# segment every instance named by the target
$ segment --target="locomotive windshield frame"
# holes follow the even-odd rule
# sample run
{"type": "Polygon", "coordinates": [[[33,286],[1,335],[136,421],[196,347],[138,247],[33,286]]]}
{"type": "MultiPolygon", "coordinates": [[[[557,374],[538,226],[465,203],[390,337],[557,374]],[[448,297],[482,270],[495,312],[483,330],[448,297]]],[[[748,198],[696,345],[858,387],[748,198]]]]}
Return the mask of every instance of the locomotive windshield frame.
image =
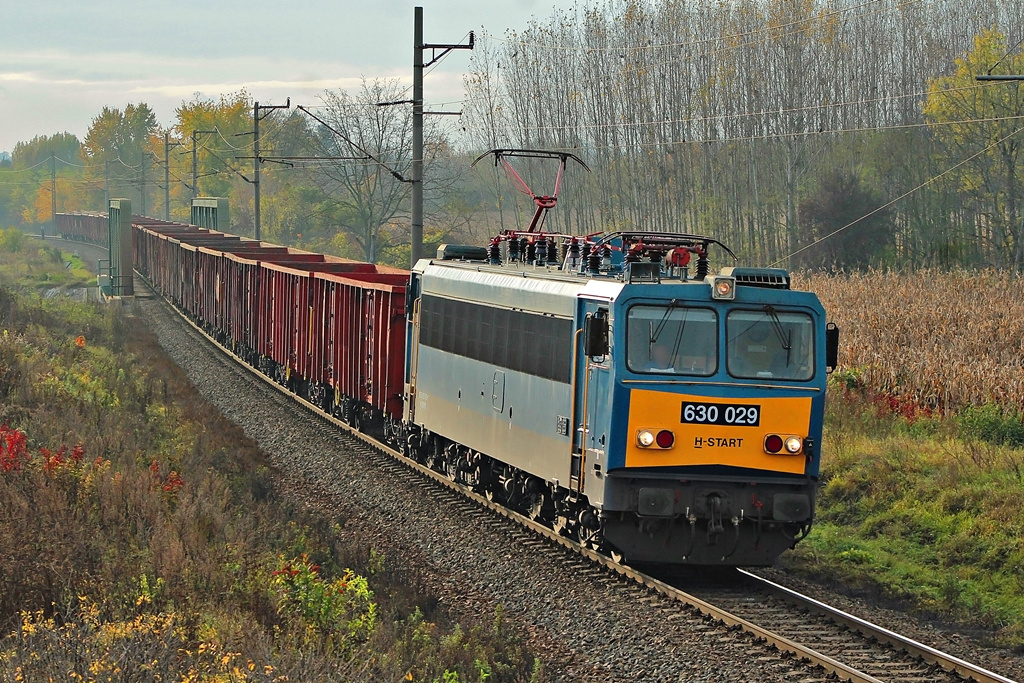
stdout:
{"type": "Polygon", "coordinates": [[[679,304],[674,300],[668,304],[640,303],[630,306],[627,312],[626,333],[626,361],[630,371],[642,374],[662,374],[710,377],[718,371],[719,313],[713,307],[679,304]]]}
{"type": "Polygon", "coordinates": [[[813,319],[808,313],[790,310],[778,310],[767,304],[762,309],[736,308],[730,309],[725,317],[727,370],[732,377],[739,379],[764,379],[808,382],[815,378],[815,340],[813,319]]]}

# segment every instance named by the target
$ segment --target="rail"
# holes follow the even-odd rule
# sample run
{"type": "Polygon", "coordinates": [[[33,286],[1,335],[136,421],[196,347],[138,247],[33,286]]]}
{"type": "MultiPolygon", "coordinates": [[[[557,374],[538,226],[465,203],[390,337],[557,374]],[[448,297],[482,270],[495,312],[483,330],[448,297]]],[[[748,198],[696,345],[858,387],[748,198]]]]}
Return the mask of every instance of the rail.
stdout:
{"type": "MultiPolygon", "coordinates": [[[[784,636],[738,616],[652,576],[590,549],[453,481],[446,476],[412,460],[383,442],[361,432],[296,395],[261,372],[240,360],[168,301],[154,291],[153,296],[160,299],[216,349],[232,358],[242,367],[274,389],[296,401],[298,405],[335,427],[419,474],[459,494],[480,506],[514,522],[551,542],[567,549],[612,573],[698,611],[728,626],[739,628],[765,643],[822,669],[842,680],[854,683],[884,683],[882,680],[784,636]]],[[[759,583],[792,604],[824,616],[838,624],[862,635],[868,640],[872,639],[964,678],[982,683],[1015,683],[1009,679],[849,614],[743,570],[738,570],[749,579],[759,583]]],[[[152,289],[143,276],[139,274],[148,289],[152,289]]]]}

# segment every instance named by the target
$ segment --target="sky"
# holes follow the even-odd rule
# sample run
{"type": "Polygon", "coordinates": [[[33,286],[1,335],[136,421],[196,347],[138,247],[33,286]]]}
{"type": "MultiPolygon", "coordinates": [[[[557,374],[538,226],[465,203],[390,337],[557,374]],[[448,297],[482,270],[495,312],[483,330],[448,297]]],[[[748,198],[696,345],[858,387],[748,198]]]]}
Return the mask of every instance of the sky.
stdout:
{"type": "MultiPolygon", "coordinates": [[[[129,103],[147,102],[163,127],[172,124],[175,108],[198,93],[212,99],[244,89],[261,104],[283,104],[288,96],[294,104],[316,105],[323,90],[358,87],[361,77],[395,77],[411,84],[414,6],[424,6],[424,40],[428,43],[464,43],[471,29],[501,36],[507,28],[523,29],[532,17],[546,18],[558,7],[570,7],[574,0],[297,0],[291,3],[251,0],[0,0],[0,152],[11,151],[19,140],[66,131],[83,139],[91,122],[105,105],[122,108],[129,103]]],[[[425,103],[455,110],[463,96],[461,78],[469,64],[469,51],[455,51],[424,78],[425,103]]]]}

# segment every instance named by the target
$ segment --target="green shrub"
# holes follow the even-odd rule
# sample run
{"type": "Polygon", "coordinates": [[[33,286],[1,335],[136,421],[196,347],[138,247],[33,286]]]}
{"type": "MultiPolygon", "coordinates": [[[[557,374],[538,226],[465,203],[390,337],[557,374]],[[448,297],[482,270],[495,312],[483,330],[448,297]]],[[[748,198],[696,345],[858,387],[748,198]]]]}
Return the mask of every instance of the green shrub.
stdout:
{"type": "Polygon", "coordinates": [[[1024,424],[1021,413],[1015,409],[990,403],[978,406],[967,406],[956,415],[956,421],[960,434],[966,438],[1001,445],[1007,445],[1015,448],[1024,446],[1024,424]]]}
{"type": "Polygon", "coordinates": [[[24,234],[20,231],[13,227],[5,230],[0,230],[0,250],[15,253],[21,251],[24,238],[24,234]]]}
{"type": "Polygon", "coordinates": [[[933,415],[911,420],[890,412],[880,412],[870,396],[846,390],[846,381],[829,387],[817,521],[809,537],[781,559],[788,567],[832,584],[836,583],[897,601],[902,609],[912,609],[985,630],[993,643],[1019,648],[1024,646],[1024,578],[1018,568],[1024,564],[1024,455],[1024,429],[1019,411],[990,405],[968,408],[949,418],[933,415]]]}

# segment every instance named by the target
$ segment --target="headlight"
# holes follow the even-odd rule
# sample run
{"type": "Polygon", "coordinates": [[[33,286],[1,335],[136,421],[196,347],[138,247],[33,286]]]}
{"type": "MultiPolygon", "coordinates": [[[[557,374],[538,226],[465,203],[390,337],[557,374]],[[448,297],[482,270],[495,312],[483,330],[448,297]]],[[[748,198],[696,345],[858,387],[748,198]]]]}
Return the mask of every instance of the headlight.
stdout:
{"type": "Polygon", "coordinates": [[[720,300],[733,300],[735,295],[735,279],[731,277],[725,277],[715,276],[712,281],[712,293],[713,299],[720,300]]]}
{"type": "Polygon", "coordinates": [[[657,446],[663,449],[671,448],[674,444],[674,434],[668,430],[660,430],[656,437],[657,446]]]}
{"type": "Polygon", "coordinates": [[[637,435],[637,442],[639,446],[646,448],[654,444],[655,440],[654,434],[650,431],[646,430],[642,430],[637,435]]]}
{"type": "Polygon", "coordinates": [[[765,436],[764,441],[764,451],[771,454],[777,454],[781,453],[793,455],[801,453],[804,447],[804,441],[800,436],[792,435],[786,435],[770,434],[765,436]]]}

